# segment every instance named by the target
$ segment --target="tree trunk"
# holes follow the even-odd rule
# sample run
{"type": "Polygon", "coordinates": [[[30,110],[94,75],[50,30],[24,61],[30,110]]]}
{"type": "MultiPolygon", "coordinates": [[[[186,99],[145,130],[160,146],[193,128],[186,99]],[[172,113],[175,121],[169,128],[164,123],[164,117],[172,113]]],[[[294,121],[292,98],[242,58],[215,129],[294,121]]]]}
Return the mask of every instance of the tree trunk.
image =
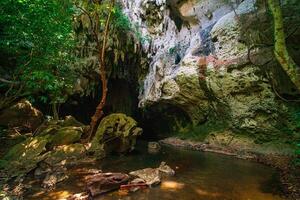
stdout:
{"type": "MultiPolygon", "coordinates": [[[[109,31],[109,26],[113,10],[114,2],[116,1],[112,0],[111,0],[110,11],[106,20],[103,39],[102,48],[101,47],[100,42],[98,39],[97,33],[94,31],[95,37],[96,37],[97,47],[99,51],[98,58],[99,63],[100,77],[102,85],[102,97],[100,102],[96,108],[96,110],[94,114],[91,119],[90,128],[89,134],[87,139],[89,142],[94,135],[97,129],[98,124],[104,115],[103,109],[104,109],[106,103],[108,88],[108,82],[105,64],[105,56],[108,37],[109,31]]],[[[96,21],[96,25],[95,26],[97,32],[98,29],[98,21],[96,21]]],[[[95,16],[98,18],[98,15],[95,16]]]]}
{"type": "Polygon", "coordinates": [[[53,116],[54,120],[59,120],[59,116],[58,112],[57,103],[52,103],[52,108],[53,116]]]}
{"type": "Polygon", "coordinates": [[[297,87],[298,91],[300,91],[300,78],[299,69],[297,65],[294,61],[290,56],[287,49],[286,44],[285,37],[283,20],[282,11],[280,5],[280,0],[268,0],[268,5],[270,9],[273,16],[274,22],[274,30],[275,46],[274,51],[276,58],[282,67],[290,78],[293,84],[297,87]]]}

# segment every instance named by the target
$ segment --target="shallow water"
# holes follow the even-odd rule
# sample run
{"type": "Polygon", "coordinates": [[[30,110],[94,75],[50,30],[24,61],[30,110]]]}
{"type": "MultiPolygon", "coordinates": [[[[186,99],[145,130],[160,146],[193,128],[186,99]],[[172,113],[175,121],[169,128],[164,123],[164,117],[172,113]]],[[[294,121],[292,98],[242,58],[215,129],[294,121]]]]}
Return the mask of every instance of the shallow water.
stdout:
{"type": "MultiPolygon", "coordinates": [[[[126,195],[122,195],[117,192],[111,193],[94,199],[113,200],[209,200],[284,200],[279,196],[280,190],[279,183],[276,171],[263,165],[256,163],[222,155],[177,149],[170,147],[163,147],[160,153],[154,155],[146,153],[146,143],[140,143],[136,151],[130,155],[124,156],[113,156],[103,161],[99,164],[90,165],[85,167],[99,168],[106,172],[127,172],[148,167],[158,167],[161,161],[166,161],[176,172],[175,176],[164,180],[161,185],[126,195]]],[[[70,179],[62,184],[58,184],[55,190],[47,193],[35,191],[32,195],[28,196],[29,199],[52,200],[63,199],[71,194],[82,192],[84,189],[84,185],[79,174],[76,169],[70,170],[70,179]]]]}

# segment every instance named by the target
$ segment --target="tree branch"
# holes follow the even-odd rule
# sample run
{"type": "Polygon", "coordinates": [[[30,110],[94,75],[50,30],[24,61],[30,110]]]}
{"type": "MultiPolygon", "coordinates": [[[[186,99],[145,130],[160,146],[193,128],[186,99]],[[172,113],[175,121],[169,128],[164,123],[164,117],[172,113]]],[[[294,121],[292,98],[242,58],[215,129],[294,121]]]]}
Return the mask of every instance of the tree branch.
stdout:
{"type": "Polygon", "coordinates": [[[17,85],[21,83],[12,81],[2,78],[0,78],[0,82],[6,83],[12,85],[17,85]]]}

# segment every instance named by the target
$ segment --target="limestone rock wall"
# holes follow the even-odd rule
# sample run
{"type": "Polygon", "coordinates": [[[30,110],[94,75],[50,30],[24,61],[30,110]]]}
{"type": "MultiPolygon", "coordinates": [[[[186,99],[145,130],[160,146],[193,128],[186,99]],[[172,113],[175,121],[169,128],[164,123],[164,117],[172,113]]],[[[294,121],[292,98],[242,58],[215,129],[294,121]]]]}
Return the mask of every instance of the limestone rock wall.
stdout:
{"type": "MultiPolygon", "coordinates": [[[[255,133],[260,132],[274,134],[280,132],[281,127],[288,127],[289,122],[282,120],[282,116],[289,116],[288,105],[275,94],[276,86],[283,93],[293,91],[292,87],[286,76],[276,73],[280,68],[275,61],[272,51],[272,18],[264,1],[258,0],[230,1],[218,0],[121,0],[125,11],[145,39],[143,43],[143,50],[147,52],[149,63],[149,70],[140,91],[139,102],[140,107],[160,106],[160,104],[165,104],[179,108],[186,113],[192,124],[197,126],[216,121],[221,119],[227,122],[229,128],[248,133],[255,133]],[[283,80],[274,83],[272,79],[283,80]]],[[[283,1],[283,8],[289,11],[284,13],[289,26],[297,22],[297,11],[288,8],[296,8],[299,2],[295,1],[283,1]],[[291,21],[290,15],[295,15],[291,21]]],[[[295,31],[290,38],[299,37],[299,31],[295,31]]]]}

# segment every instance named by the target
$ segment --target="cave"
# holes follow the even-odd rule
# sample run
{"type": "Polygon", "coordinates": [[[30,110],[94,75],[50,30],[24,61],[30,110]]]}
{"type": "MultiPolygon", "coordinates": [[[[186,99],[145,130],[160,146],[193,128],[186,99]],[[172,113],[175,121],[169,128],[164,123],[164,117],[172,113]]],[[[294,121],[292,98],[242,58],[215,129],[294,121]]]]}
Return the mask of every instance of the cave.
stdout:
{"type": "Polygon", "coordinates": [[[140,120],[140,125],[143,129],[143,133],[141,138],[147,140],[159,140],[167,137],[174,136],[181,131],[180,129],[185,127],[191,123],[191,120],[187,113],[181,108],[175,105],[167,103],[155,103],[145,109],[140,120]]]}
{"type": "MultiPolygon", "coordinates": [[[[108,93],[107,102],[104,111],[106,115],[113,113],[123,113],[130,116],[136,116],[138,112],[137,106],[138,102],[138,94],[135,85],[128,81],[124,79],[117,78],[109,79],[108,88],[108,93]]],[[[101,84],[99,84],[95,92],[94,96],[88,95],[90,96],[83,96],[75,95],[70,98],[65,104],[63,104],[60,110],[60,114],[62,117],[68,115],[73,115],[77,119],[85,124],[89,124],[91,116],[94,114],[96,108],[100,101],[101,97],[101,84]]]]}

